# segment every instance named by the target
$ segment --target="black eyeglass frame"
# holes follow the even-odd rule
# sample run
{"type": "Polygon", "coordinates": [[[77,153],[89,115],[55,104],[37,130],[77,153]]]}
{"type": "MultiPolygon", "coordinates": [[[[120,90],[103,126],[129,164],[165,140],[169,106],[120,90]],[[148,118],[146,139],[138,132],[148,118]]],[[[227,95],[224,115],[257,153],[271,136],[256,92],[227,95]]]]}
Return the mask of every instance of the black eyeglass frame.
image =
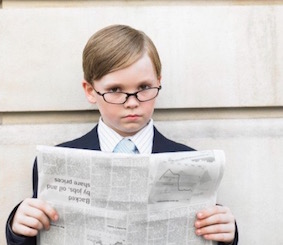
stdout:
{"type": "Polygon", "coordinates": [[[152,100],[158,96],[160,89],[161,91],[162,86],[161,85],[158,87],[152,87],[138,91],[133,93],[119,92],[109,92],[101,93],[98,91],[93,87],[94,91],[99,95],[103,97],[104,101],[110,104],[118,104],[120,105],[126,103],[126,102],[130,96],[134,96],[139,102],[146,102],[152,100]],[[106,100],[105,97],[106,94],[112,94],[114,93],[125,94],[126,96],[125,101],[122,103],[113,103],[106,100]],[[152,89],[157,89],[157,91],[156,95],[152,98],[145,100],[140,100],[138,97],[138,93],[142,92],[146,90],[150,90],[152,89]]]}

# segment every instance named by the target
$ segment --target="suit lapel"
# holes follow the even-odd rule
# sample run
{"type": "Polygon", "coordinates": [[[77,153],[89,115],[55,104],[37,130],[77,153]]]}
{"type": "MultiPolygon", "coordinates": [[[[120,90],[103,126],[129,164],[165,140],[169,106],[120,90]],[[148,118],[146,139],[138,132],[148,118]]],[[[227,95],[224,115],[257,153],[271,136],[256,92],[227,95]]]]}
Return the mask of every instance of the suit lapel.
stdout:
{"type": "Polygon", "coordinates": [[[98,132],[97,131],[98,125],[97,125],[87,134],[82,143],[83,148],[85,149],[96,150],[101,150],[98,136],[98,132]]]}
{"type": "Polygon", "coordinates": [[[167,152],[168,150],[167,140],[154,126],[154,133],[153,142],[152,153],[158,153],[167,152]]]}

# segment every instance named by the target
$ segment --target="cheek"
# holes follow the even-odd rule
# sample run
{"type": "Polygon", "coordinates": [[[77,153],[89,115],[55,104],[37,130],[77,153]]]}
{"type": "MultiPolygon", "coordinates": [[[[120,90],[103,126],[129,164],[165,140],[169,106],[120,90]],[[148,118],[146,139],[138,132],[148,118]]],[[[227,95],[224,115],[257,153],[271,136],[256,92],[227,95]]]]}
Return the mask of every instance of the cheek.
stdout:
{"type": "Polygon", "coordinates": [[[149,101],[150,103],[145,106],[144,109],[148,114],[152,114],[154,110],[155,105],[155,101],[149,101]]]}
{"type": "Polygon", "coordinates": [[[119,115],[119,108],[116,108],[110,105],[105,105],[106,104],[102,105],[98,105],[98,108],[103,119],[114,120],[118,117],[116,116],[119,115]]]}

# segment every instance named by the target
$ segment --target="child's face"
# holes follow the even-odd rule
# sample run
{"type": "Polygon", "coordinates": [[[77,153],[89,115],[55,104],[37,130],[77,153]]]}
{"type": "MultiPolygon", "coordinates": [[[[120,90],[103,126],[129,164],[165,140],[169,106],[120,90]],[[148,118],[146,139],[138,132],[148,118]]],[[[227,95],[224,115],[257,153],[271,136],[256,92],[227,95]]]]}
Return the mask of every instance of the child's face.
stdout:
{"type": "MultiPolygon", "coordinates": [[[[83,86],[88,99],[92,103],[96,103],[102,117],[104,123],[114,130],[122,136],[129,136],[133,135],[143,128],[149,121],[153,114],[156,98],[145,102],[139,102],[135,96],[130,96],[124,104],[111,104],[104,101],[103,97],[97,94],[93,89],[91,85],[84,81],[83,86]]],[[[94,89],[102,94],[106,92],[122,92],[133,93],[148,87],[160,87],[160,80],[157,76],[152,63],[147,54],[140,58],[137,62],[128,67],[108,74],[104,76],[99,80],[94,81],[94,89]]]]}

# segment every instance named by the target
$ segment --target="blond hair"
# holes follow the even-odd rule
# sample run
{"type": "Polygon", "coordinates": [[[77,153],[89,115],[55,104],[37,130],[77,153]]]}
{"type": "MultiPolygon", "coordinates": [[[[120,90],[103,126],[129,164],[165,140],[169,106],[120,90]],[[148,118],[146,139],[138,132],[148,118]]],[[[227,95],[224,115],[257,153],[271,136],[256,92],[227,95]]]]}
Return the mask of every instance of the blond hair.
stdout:
{"type": "Polygon", "coordinates": [[[148,36],[144,32],[137,30],[125,25],[112,25],[100,30],[90,37],[83,51],[83,64],[84,78],[87,82],[92,84],[93,80],[98,80],[108,73],[128,67],[137,61],[145,52],[149,55],[158,78],[161,76],[161,62],[156,47],[148,36]]]}

